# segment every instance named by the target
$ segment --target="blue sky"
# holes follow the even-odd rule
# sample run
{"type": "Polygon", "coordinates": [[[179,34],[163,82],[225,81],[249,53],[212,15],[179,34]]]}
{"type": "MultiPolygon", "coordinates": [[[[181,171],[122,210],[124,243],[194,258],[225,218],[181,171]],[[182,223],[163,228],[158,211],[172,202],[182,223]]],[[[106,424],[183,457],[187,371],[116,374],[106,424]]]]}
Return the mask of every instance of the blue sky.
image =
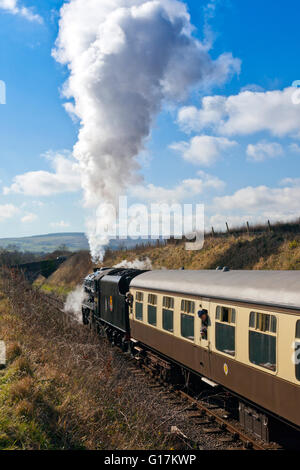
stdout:
{"type": "MultiPolygon", "coordinates": [[[[165,189],[175,192],[182,188],[182,202],[205,202],[208,228],[212,225],[224,227],[226,219],[232,225],[249,221],[293,219],[300,216],[297,206],[300,194],[299,158],[300,154],[300,106],[291,102],[292,94],[291,84],[300,77],[300,31],[298,23],[300,8],[298,0],[229,0],[216,2],[214,14],[206,22],[214,39],[210,54],[212,60],[227,52],[241,61],[240,73],[235,73],[218,85],[210,86],[205,90],[196,88],[184,102],[166,105],[156,118],[145,150],[139,158],[145,185],[130,198],[142,202],[151,200],[152,193],[147,184],[158,191],[165,189]],[[218,106],[218,115],[210,122],[203,100],[209,96],[215,100],[217,96],[223,96],[223,104],[218,106]],[[187,192],[185,182],[197,178],[203,183],[203,190],[187,192]]],[[[2,6],[0,2],[0,80],[5,81],[7,90],[6,104],[0,105],[0,144],[1,153],[0,176],[0,237],[22,236],[63,231],[84,231],[86,212],[82,203],[82,195],[76,176],[64,190],[43,191],[39,186],[42,182],[35,173],[42,171],[57,174],[58,165],[65,159],[70,162],[72,149],[77,140],[78,122],[74,122],[64,108],[61,90],[68,75],[66,67],[56,62],[51,54],[58,32],[59,10],[64,1],[21,0],[10,10],[2,6]],[[17,184],[14,178],[34,172],[28,184],[36,185],[36,192],[17,184]]],[[[205,11],[208,1],[186,0],[192,21],[196,29],[193,34],[202,41],[204,37],[205,11]]]]}

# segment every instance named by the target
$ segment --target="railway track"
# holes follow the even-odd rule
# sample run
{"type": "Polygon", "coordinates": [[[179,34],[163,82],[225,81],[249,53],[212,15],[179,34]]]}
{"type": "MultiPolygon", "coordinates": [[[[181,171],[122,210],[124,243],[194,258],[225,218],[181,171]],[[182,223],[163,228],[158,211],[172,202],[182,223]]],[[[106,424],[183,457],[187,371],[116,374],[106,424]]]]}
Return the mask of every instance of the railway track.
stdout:
{"type": "Polygon", "coordinates": [[[47,303],[53,307],[61,312],[64,312],[64,302],[60,299],[55,296],[48,294],[45,293],[41,291],[38,292],[45,301],[47,303]]]}
{"type": "Polygon", "coordinates": [[[210,419],[212,423],[217,425],[214,432],[218,433],[220,431],[225,431],[232,435],[234,440],[239,440],[243,444],[245,448],[249,449],[258,450],[277,450],[280,448],[275,444],[258,443],[256,439],[240,430],[239,426],[231,423],[228,423],[228,419],[221,416],[215,411],[212,409],[210,409],[202,403],[196,400],[185,392],[181,390],[177,392],[185,399],[192,403],[196,408],[199,412],[199,417],[205,415],[210,419]]]}
{"type": "MultiPolygon", "coordinates": [[[[152,369],[142,364],[138,364],[135,359],[130,358],[129,361],[137,374],[142,371],[152,382],[149,386],[155,386],[158,393],[163,393],[166,399],[172,400],[177,399],[182,400],[183,411],[190,411],[189,419],[198,426],[202,434],[210,434],[220,441],[220,445],[229,444],[228,450],[239,450],[243,449],[252,450],[282,450],[282,447],[276,443],[266,443],[262,441],[258,441],[255,437],[245,432],[237,421],[231,419],[228,413],[224,408],[214,405],[208,405],[205,401],[199,400],[191,395],[185,390],[175,388],[155,376],[152,369]]],[[[184,437],[189,440],[189,436],[184,437]]],[[[190,439],[192,443],[194,439],[190,439]]],[[[120,351],[120,354],[125,354],[120,351]]]]}

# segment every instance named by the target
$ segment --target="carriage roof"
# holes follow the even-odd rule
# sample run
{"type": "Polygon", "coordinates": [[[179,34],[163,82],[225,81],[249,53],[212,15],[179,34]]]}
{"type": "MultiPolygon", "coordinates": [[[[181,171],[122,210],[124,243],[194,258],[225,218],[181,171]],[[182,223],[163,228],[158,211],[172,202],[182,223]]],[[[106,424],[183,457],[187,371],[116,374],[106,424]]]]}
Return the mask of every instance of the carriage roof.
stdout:
{"type": "Polygon", "coordinates": [[[222,299],[230,301],[235,301],[295,309],[300,309],[300,271],[262,271],[254,270],[250,271],[244,270],[225,271],[217,270],[203,270],[199,271],[185,270],[156,270],[146,272],[136,277],[131,281],[130,286],[139,289],[147,289],[179,294],[222,299]]]}

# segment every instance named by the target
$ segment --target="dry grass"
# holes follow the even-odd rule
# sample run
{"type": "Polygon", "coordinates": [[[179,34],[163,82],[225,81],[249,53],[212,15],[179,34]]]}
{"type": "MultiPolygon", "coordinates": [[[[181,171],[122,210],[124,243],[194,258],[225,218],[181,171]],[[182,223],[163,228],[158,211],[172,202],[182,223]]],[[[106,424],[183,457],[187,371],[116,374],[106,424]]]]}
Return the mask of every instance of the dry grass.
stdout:
{"type": "Polygon", "coordinates": [[[81,251],[74,254],[69,258],[60,266],[58,270],[49,277],[47,281],[47,285],[55,288],[57,286],[65,286],[73,288],[82,283],[83,278],[90,272],[93,270],[93,264],[91,260],[89,252],[85,251],[81,251]]]}
{"type": "Polygon", "coordinates": [[[37,293],[20,280],[12,279],[8,273],[2,278],[0,287],[9,300],[10,307],[8,312],[0,318],[0,336],[8,342],[9,360],[8,368],[0,374],[0,428],[5,435],[0,443],[0,448],[53,449],[159,449],[169,448],[163,431],[160,435],[154,431],[164,418],[149,397],[146,391],[142,392],[134,376],[128,374],[126,361],[104,341],[75,321],[68,320],[60,313],[52,310],[37,293]],[[16,324],[13,335],[7,324],[16,324]]]}
{"type": "MultiPolygon", "coordinates": [[[[7,352],[6,350],[7,356],[7,360],[10,362],[12,362],[18,357],[22,354],[22,350],[20,344],[17,342],[10,342],[7,347],[7,352]]],[[[5,317],[4,320],[5,322],[5,317]]]]}
{"type": "Polygon", "coordinates": [[[33,375],[32,367],[28,358],[22,355],[22,356],[17,358],[14,362],[14,367],[21,373],[19,374],[31,376],[33,375]]]}
{"type": "Polygon", "coordinates": [[[19,380],[10,386],[10,394],[11,398],[13,401],[17,401],[30,397],[33,391],[33,379],[27,376],[19,380]]]}
{"type": "Polygon", "coordinates": [[[23,399],[17,404],[15,409],[16,415],[22,418],[32,419],[34,416],[34,404],[27,399],[23,399]]]}
{"type": "Polygon", "coordinates": [[[150,258],[154,269],[166,268],[169,269],[178,269],[183,266],[187,269],[214,269],[218,266],[227,266],[232,269],[274,269],[272,270],[300,269],[300,235],[292,233],[271,233],[251,235],[243,234],[237,236],[231,235],[213,238],[211,237],[206,238],[203,249],[198,251],[186,251],[184,244],[173,245],[169,244],[165,246],[153,247],[145,247],[142,252],[140,249],[136,250],[109,252],[104,261],[104,265],[111,266],[119,263],[124,259],[131,261],[138,259],[150,258]]]}

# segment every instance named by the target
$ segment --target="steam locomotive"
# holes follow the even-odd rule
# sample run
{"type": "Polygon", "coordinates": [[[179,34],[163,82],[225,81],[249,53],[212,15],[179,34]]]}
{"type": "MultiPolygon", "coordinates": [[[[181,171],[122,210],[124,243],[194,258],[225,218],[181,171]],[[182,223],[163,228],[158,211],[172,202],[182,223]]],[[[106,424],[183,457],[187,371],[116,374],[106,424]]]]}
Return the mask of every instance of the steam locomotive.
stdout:
{"type": "Polygon", "coordinates": [[[104,330],[109,340],[145,363],[166,380],[176,383],[181,380],[187,385],[191,375],[207,386],[224,390],[232,395],[237,401],[239,418],[242,425],[262,439],[268,441],[270,436],[270,423],[279,420],[289,427],[300,430],[300,271],[233,271],[226,269],[196,271],[172,270],[145,271],[134,269],[100,268],[85,278],[84,283],[86,298],[82,306],[83,323],[97,330],[104,330]]]}

